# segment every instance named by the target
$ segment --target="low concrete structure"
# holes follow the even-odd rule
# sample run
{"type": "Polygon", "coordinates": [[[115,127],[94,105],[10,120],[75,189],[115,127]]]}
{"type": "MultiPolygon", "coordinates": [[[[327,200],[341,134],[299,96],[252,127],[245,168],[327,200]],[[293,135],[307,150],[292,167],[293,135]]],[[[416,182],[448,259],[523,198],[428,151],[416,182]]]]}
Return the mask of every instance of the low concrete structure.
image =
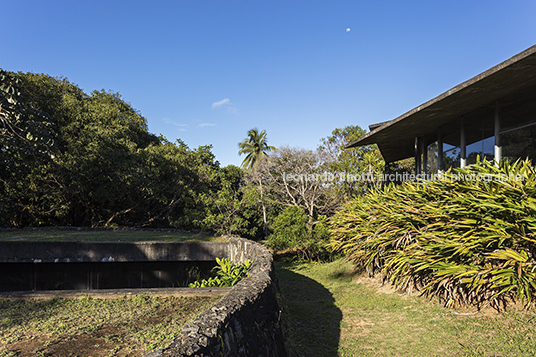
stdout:
{"type": "Polygon", "coordinates": [[[230,238],[229,243],[229,257],[236,263],[241,263],[246,259],[251,259],[253,263],[249,276],[238,283],[217,303],[209,309],[200,314],[198,318],[184,326],[179,335],[171,345],[166,348],[151,353],[145,357],[190,356],[288,356],[284,341],[285,335],[281,320],[281,312],[278,301],[278,285],[270,252],[263,246],[254,242],[239,238],[230,238]]]}
{"type": "Polygon", "coordinates": [[[142,264],[146,262],[197,261],[214,261],[216,257],[228,257],[236,264],[241,264],[247,259],[254,261],[248,277],[231,288],[201,288],[118,290],[49,291],[11,292],[3,293],[4,297],[19,298],[62,296],[75,297],[89,293],[98,298],[109,298],[119,294],[134,293],[194,295],[225,294],[223,298],[209,309],[203,312],[193,321],[185,325],[173,343],[167,347],[151,353],[146,357],[170,356],[287,356],[284,328],[281,319],[281,312],[278,299],[279,290],[272,257],[269,251],[262,245],[242,238],[229,238],[229,242],[147,243],[99,243],[3,242],[0,251],[0,263],[37,266],[54,265],[68,265],[71,261],[74,265],[87,264],[113,265],[134,262],[142,264]]]}
{"type": "Polygon", "coordinates": [[[0,243],[0,292],[58,290],[82,290],[86,291],[102,289],[168,288],[185,286],[200,278],[208,278],[217,258],[229,257],[229,245],[224,242],[192,242],[170,243],[156,242],[134,243],[94,243],[72,242],[28,242],[12,241],[0,243]]]}
{"type": "Polygon", "coordinates": [[[229,256],[228,244],[224,242],[193,242],[171,243],[156,242],[114,243],[56,242],[26,242],[10,241],[1,243],[0,256],[0,263],[47,263],[126,262],[189,261],[215,261],[216,257],[221,258],[229,256]]]}

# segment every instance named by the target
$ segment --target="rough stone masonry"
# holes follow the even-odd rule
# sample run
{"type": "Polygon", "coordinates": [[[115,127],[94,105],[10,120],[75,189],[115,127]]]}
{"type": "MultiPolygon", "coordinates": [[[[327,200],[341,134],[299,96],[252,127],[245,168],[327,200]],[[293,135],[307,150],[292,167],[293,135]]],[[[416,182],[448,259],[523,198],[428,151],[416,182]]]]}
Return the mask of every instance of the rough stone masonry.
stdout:
{"type": "Polygon", "coordinates": [[[229,238],[229,258],[236,264],[242,263],[246,258],[254,261],[249,276],[238,283],[217,303],[209,309],[204,311],[193,321],[185,325],[174,342],[167,347],[150,353],[145,357],[184,356],[256,356],[265,357],[288,356],[285,344],[285,336],[281,318],[281,311],[278,301],[278,285],[274,269],[272,255],[265,247],[257,243],[241,238],[229,238]]]}

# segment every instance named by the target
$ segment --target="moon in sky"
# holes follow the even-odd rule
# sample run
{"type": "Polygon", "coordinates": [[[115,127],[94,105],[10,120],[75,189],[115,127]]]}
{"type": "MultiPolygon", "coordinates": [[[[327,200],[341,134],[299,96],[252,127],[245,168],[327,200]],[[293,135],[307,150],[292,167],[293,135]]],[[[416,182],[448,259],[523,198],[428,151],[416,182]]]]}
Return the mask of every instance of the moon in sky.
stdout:
{"type": "Polygon", "coordinates": [[[352,30],[350,28],[346,28],[346,32],[350,32],[352,30]]]}

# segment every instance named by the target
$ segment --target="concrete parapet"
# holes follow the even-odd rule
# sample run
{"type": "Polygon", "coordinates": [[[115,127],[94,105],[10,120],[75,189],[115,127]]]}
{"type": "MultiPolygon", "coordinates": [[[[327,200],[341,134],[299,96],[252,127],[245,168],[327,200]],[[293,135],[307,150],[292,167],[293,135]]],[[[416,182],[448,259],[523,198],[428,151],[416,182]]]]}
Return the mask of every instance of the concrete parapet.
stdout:
{"type": "Polygon", "coordinates": [[[48,263],[91,262],[130,262],[161,261],[214,261],[216,257],[227,257],[229,246],[224,242],[194,242],[172,243],[155,242],[119,243],[56,242],[27,242],[10,241],[1,243],[0,256],[0,263],[48,263]]]}
{"type": "Polygon", "coordinates": [[[193,321],[185,325],[174,342],[167,347],[150,353],[145,357],[186,356],[288,356],[284,341],[284,330],[281,320],[281,312],[277,298],[278,286],[271,254],[265,247],[257,243],[241,238],[229,238],[229,257],[236,263],[242,263],[246,258],[254,261],[249,276],[238,283],[216,304],[203,312],[193,321]]]}
{"type": "MultiPolygon", "coordinates": [[[[285,339],[278,297],[279,290],[274,268],[272,255],[264,246],[249,240],[232,237],[226,242],[144,243],[94,243],[72,242],[2,242],[0,252],[0,263],[21,263],[32,266],[53,265],[74,262],[96,264],[104,264],[118,262],[133,262],[214,261],[216,257],[228,257],[236,264],[242,264],[247,258],[253,261],[249,276],[230,289],[219,302],[200,314],[195,320],[185,325],[175,340],[167,347],[150,353],[145,357],[186,356],[254,356],[272,357],[288,355],[285,345],[285,339]]],[[[6,293],[11,298],[22,298],[30,296],[44,298],[58,294],[78,294],[78,292],[32,292],[6,293]]],[[[96,294],[104,294],[102,298],[113,295],[114,290],[107,292],[90,291],[96,294]]],[[[155,294],[165,293],[166,290],[159,289],[155,294]]],[[[114,292],[124,294],[126,290],[119,290],[114,292]]],[[[200,288],[201,295],[208,292],[200,288]]],[[[89,293],[87,289],[81,293],[89,293]]]]}

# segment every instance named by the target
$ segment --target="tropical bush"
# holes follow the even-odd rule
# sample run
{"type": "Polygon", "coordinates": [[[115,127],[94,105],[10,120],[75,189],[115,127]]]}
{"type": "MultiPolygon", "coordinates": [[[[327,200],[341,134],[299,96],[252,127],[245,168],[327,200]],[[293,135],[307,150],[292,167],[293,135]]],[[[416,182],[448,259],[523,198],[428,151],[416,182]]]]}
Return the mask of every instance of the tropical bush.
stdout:
{"type": "Polygon", "coordinates": [[[343,252],[370,274],[378,274],[398,288],[409,292],[416,289],[428,297],[436,296],[443,300],[447,306],[472,305],[480,306],[489,305],[499,309],[509,302],[520,302],[526,305],[531,304],[536,288],[536,262],[535,258],[536,226],[536,171],[529,161],[503,162],[499,168],[486,161],[480,162],[467,168],[450,171],[442,175],[441,179],[423,182],[406,182],[398,186],[391,186],[374,190],[368,195],[353,199],[331,219],[331,249],[343,252]]]}
{"type": "Polygon", "coordinates": [[[282,211],[273,221],[272,227],[273,232],[264,243],[274,252],[292,251],[301,259],[313,260],[323,259],[329,254],[325,246],[328,241],[329,234],[326,216],[320,214],[317,222],[311,223],[311,219],[305,212],[303,208],[293,206],[289,206],[282,211]]]}
{"type": "Polygon", "coordinates": [[[307,223],[309,219],[302,208],[291,206],[284,209],[278,216],[274,218],[272,225],[273,232],[265,244],[274,251],[281,251],[293,248],[297,245],[306,240],[308,236],[307,223]]]}
{"type": "Polygon", "coordinates": [[[212,269],[216,273],[216,277],[212,277],[207,280],[205,279],[189,284],[189,287],[229,287],[233,286],[241,280],[249,275],[249,270],[253,263],[250,259],[246,259],[243,264],[238,265],[234,265],[232,261],[228,258],[221,258],[223,259],[216,258],[217,266],[212,269]]]}

